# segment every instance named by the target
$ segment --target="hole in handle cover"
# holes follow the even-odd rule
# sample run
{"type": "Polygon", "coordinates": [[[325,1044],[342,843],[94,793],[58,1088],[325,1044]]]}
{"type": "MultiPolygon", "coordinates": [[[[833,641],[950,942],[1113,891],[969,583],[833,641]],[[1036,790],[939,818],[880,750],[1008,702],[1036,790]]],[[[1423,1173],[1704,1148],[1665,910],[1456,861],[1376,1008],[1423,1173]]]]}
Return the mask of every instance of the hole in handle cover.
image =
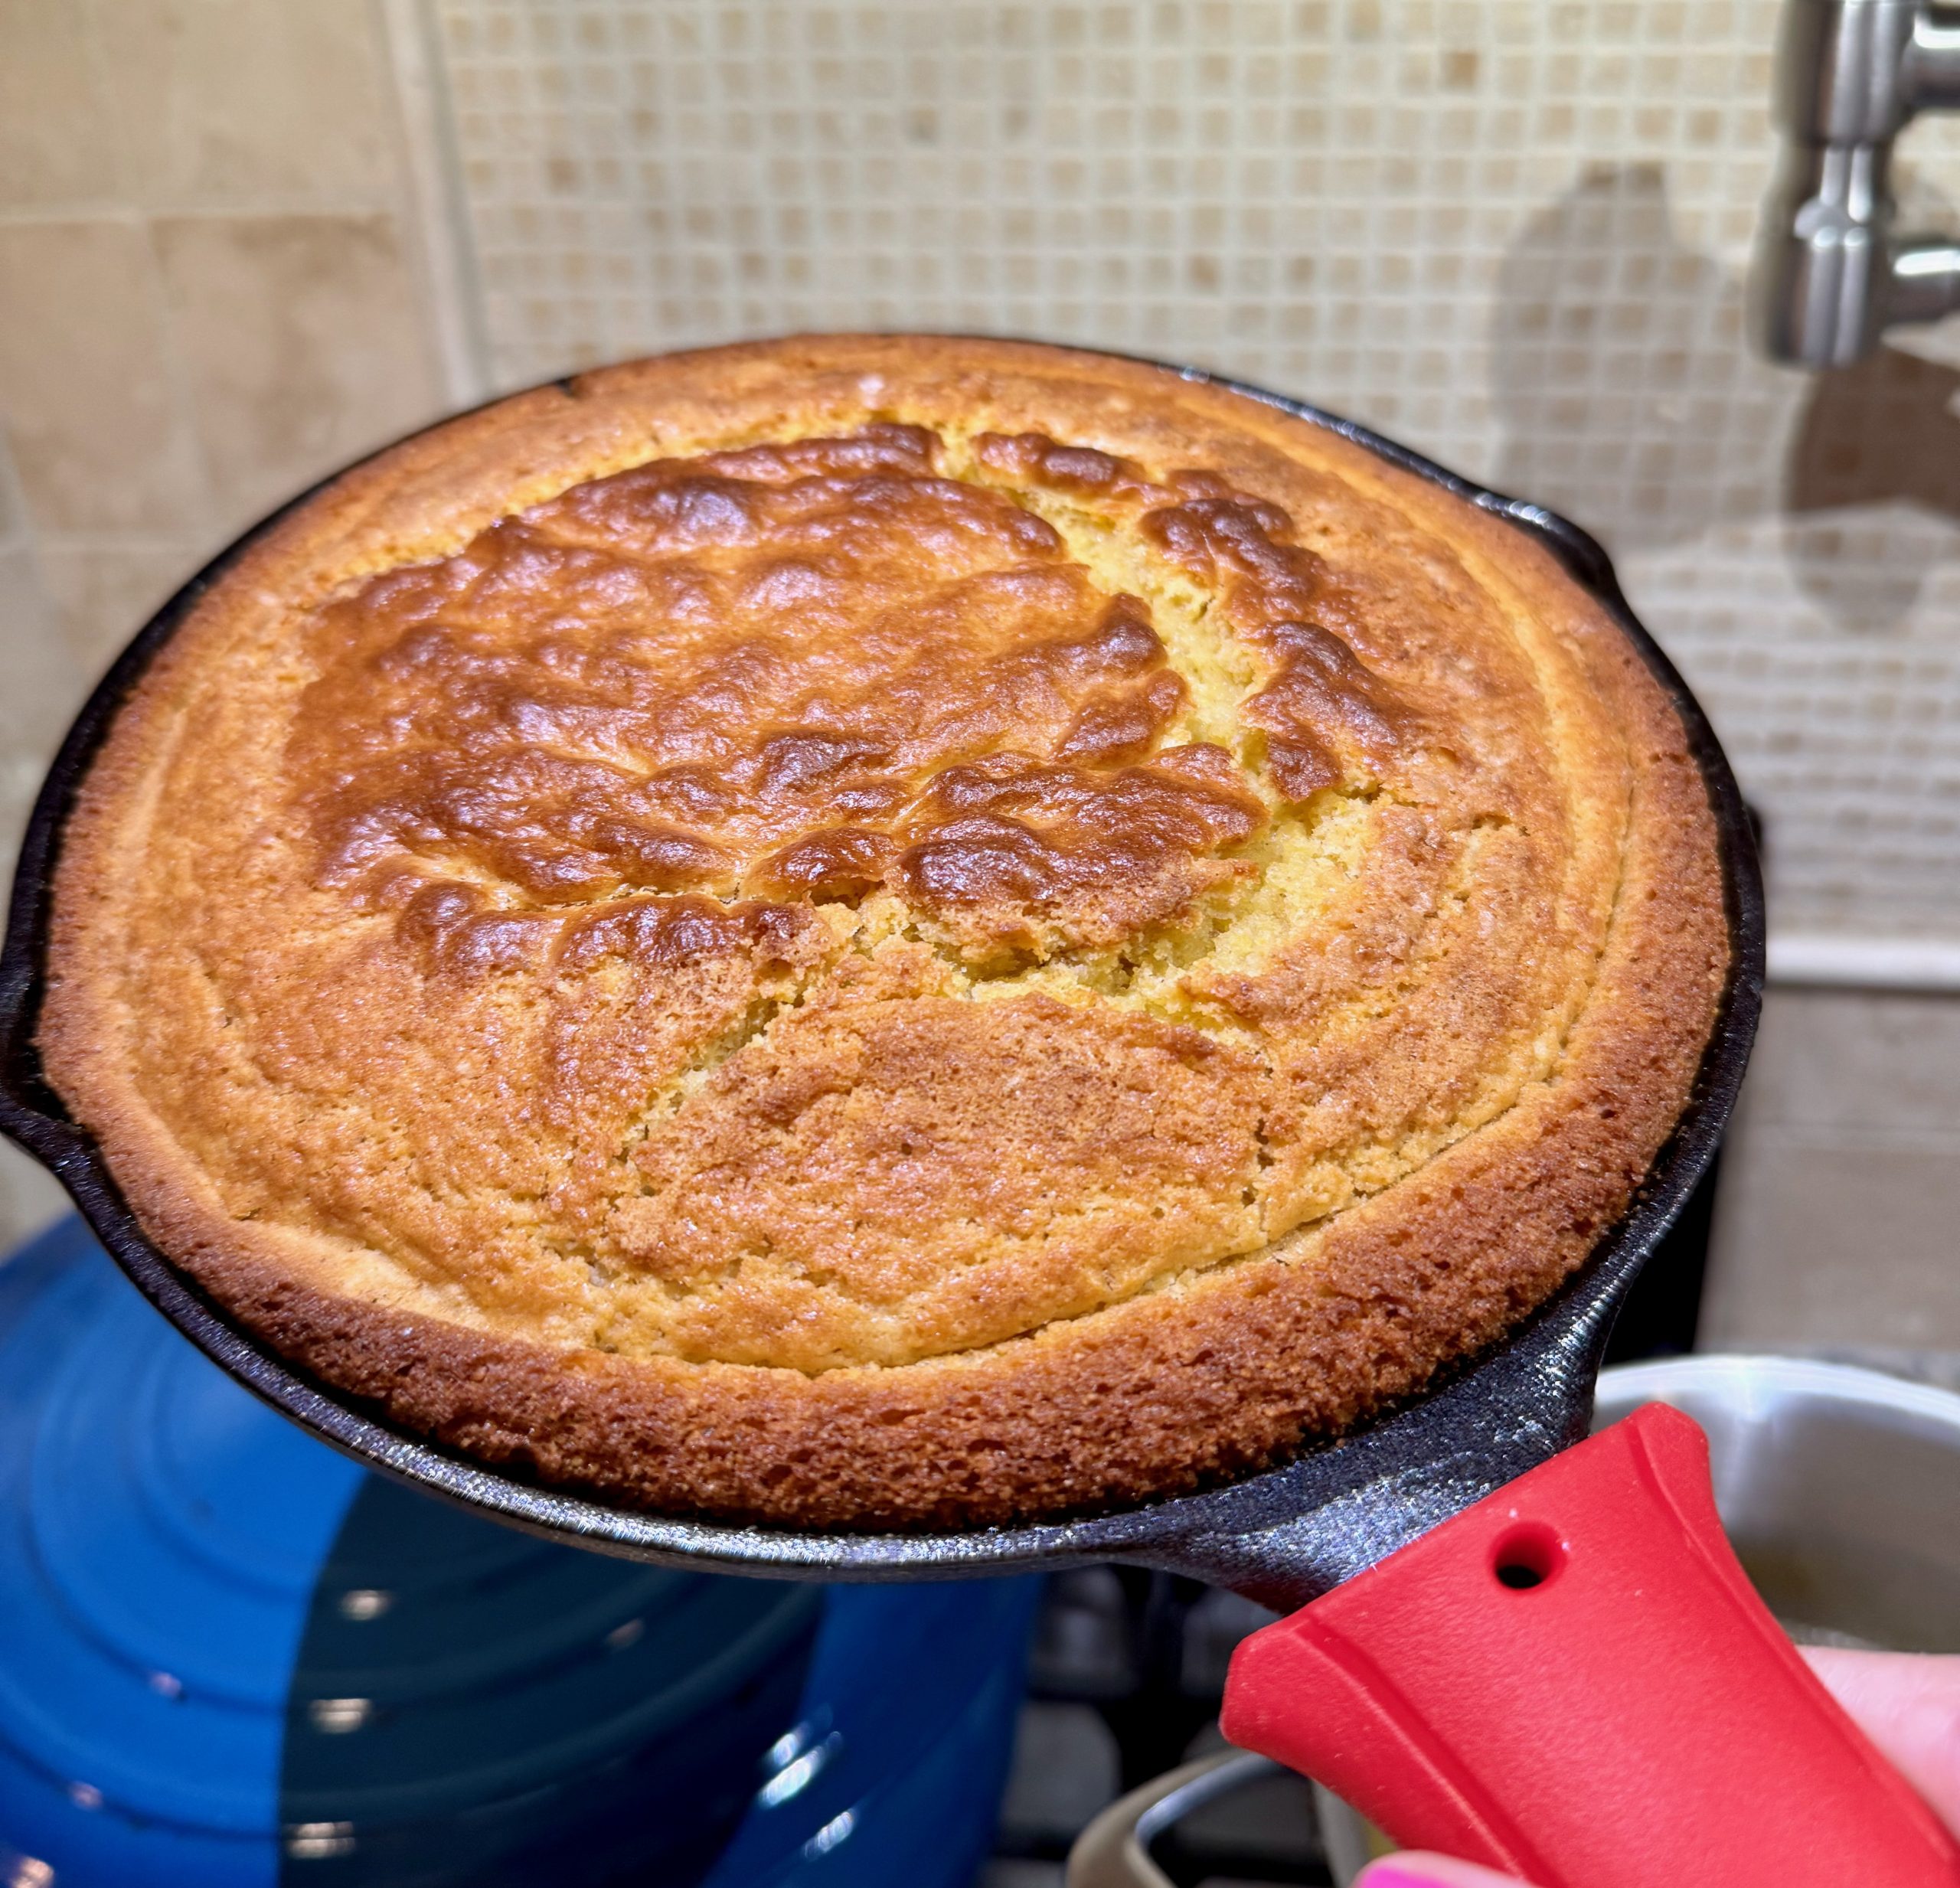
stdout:
{"type": "Polygon", "coordinates": [[[1519,1592],[1534,1590],[1550,1582],[1563,1569],[1567,1548],[1555,1528],[1542,1521],[1523,1521],[1499,1536],[1492,1552],[1492,1572],[1499,1585],[1519,1592]]]}

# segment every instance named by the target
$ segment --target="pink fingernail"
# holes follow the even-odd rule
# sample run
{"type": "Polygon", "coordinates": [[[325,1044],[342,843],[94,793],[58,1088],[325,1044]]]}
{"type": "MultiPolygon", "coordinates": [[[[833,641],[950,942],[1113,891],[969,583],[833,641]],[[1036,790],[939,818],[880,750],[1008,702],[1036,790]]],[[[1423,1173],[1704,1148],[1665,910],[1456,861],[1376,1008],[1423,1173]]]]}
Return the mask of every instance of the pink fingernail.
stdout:
{"type": "Polygon", "coordinates": [[[1439,1856],[1422,1856],[1412,1857],[1395,1857],[1371,1862],[1355,1880],[1354,1888],[1479,1888],[1480,1884],[1492,1884],[1494,1888],[1523,1888],[1507,1876],[1498,1875],[1477,1866],[1439,1856]]]}

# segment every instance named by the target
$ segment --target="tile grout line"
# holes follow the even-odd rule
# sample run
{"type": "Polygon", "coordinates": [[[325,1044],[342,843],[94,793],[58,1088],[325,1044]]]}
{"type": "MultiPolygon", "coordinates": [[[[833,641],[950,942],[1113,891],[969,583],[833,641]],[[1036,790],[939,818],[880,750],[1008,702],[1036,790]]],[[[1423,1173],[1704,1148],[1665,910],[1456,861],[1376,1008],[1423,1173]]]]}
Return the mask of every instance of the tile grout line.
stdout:
{"type": "Polygon", "coordinates": [[[426,325],[430,330],[444,390],[452,408],[478,404],[490,391],[482,285],[472,240],[446,73],[426,0],[371,0],[383,59],[390,76],[397,148],[410,185],[411,246],[425,288],[426,325]]]}

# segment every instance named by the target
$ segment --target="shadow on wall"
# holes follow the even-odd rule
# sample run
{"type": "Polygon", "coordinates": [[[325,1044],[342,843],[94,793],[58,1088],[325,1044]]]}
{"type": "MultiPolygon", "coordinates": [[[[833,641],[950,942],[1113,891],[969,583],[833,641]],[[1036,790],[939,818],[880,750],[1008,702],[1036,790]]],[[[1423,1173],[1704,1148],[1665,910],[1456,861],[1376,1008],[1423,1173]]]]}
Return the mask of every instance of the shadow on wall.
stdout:
{"type": "MultiPolygon", "coordinates": [[[[1857,366],[1815,374],[1769,365],[1748,347],[1741,276],[1677,240],[1659,166],[1593,168],[1527,224],[1501,266],[1494,335],[1495,400],[1504,437],[1495,479],[1596,528],[1618,554],[1668,547],[1726,525],[1780,517],[1792,572],[1805,592],[1841,626],[1870,631],[1894,628],[1909,612],[1935,563],[1960,557],[1960,373],[1890,347],[1857,366]],[[1893,505],[1877,554],[1857,544],[1860,511],[1893,505]]],[[[1942,207],[1923,189],[1914,208],[1936,225],[1942,207]]]]}

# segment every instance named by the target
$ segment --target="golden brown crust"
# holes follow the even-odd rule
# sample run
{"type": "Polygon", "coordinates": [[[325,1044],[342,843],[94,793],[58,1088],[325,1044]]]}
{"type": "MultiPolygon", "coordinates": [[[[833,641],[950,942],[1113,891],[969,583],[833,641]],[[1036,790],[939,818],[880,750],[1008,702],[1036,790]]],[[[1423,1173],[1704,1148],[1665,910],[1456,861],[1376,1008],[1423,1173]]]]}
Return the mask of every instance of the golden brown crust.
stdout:
{"type": "Polygon", "coordinates": [[[652,1506],[822,1524],[975,1522],[1131,1500],[1256,1464],[1413,1387],[1542,1300],[1619,1213],[1681,1109],[1714,1015],[1728,955],[1712,816],[1674,711],[1619,629],[1521,534],[1326,433],[1236,396],[1132,363],[1013,343],[820,338],[635,363],[468,415],[357,469],[260,540],[172,640],[117,719],[66,836],[42,1043],[49,1070],[160,1246],[286,1354],[411,1427],[543,1477],[652,1506]]]}

